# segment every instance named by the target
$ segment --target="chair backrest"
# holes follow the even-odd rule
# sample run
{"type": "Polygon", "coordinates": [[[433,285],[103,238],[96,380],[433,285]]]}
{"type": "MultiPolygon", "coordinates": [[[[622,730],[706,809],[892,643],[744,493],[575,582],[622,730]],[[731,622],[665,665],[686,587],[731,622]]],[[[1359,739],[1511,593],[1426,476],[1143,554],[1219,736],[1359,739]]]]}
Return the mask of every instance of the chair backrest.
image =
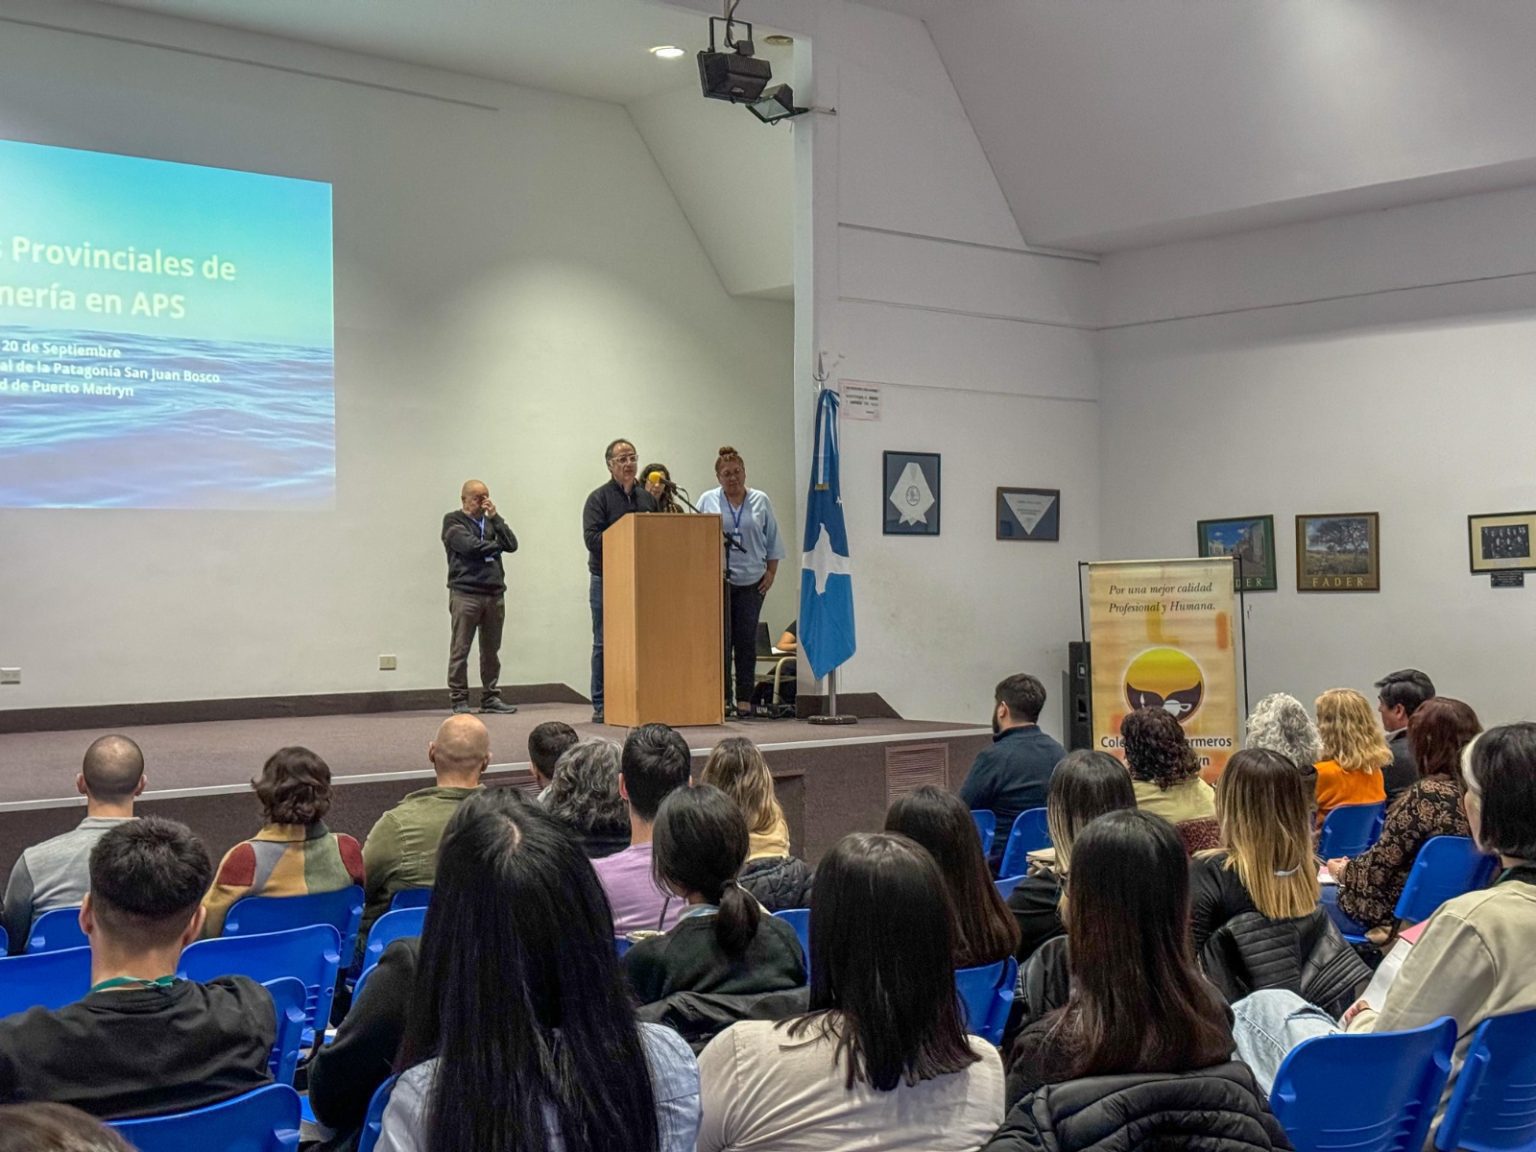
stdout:
{"type": "Polygon", "coordinates": [[[1015,889],[1025,876],[1020,875],[1000,879],[995,882],[999,894],[1005,902],[1009,899],[1015,889]]]}
{"type": "Polygon", "coordinates": [[[389,910],[394,911],[411,908],[425,908],[429,903],[433,889],[429,887],[403,889],[395,893],[391,900],[389,910]]]}
{"type": "Polygon", "coordinates": [[[396,940],[421,936],[426,912],[425,906],[389,911],[374,923],[369,933],[364,951],[362,971],[366,971],[377,964],[388,945],[396,940]]]}
{"type": "Polygon", "coordinates": [[[300,979],[288,977],[265,982],[264,986],[272,997],[276,1014],[277,1034],[268,1065],[275,1083],[293,1085],[305,1026],[308,1020],[307,1005],[307,990],[300,979]]]}
{"type": "Polygon", "coordinates": [[[166,1116],[117,1121],[110,1125],[140,1152],[189,1152],[193,1150],[218,1149],[222,1152],[287,1152],[298,1149],[301,1105],[299,1095],[289,1086],[274,1083],[214,1105],[166,1116]]]}
{"type": "Polygon", "coordinates": [[[627,936],[616,935],[614,939],[616,956],[621,958],[632,948],[632,943],[627,936]]]}
{"type": "Polygon", "coordinates": [[[1435,1147],[1443,1152],[1464,1148],[1470,1152],[1528,1152],[1536,1147],[1536,1009],[1486,1019],[1476,1030],[1435,1138],[1435,1147]]]}
{"type": "Polygon", "coordinates": [[[773,651],[772,639],[767,622],[759,621],[757,625],[755,636],[755,655],[760,658],[773,656],[773,651]]]}
{"type": "Polygon", "coordinates": [[[983,855],[989,857],[995,839],[997,819],[995,813],[990,810],[971,810],[971,816],[976,826],[980,838],[983,855]]]}
{"type": "Polygon", "coordinates": [[[955,981],[968,1031],[995,1045],[1000,1043],[1015,994],[1018,976],[1018,961],[1011,955],[1004,960],[990,965],[956,970],[955,981]]]}
{"type": "Polygon", "coordinates": [[[1050,847],[1052,843],[1049,832],[1045,807],[1024,810],[1014,821],[1007,840],[998,873],[999,878],[1022,875],[1027,871],[1027,856],[1031,852],[1050,847]]]}
{"type": "Polygon", "coordinates": [[[0,956],[8,955],[9,945],[9,936],[2,924],[0,926],[0,956]]]}
{"type": "Polygon", "coordinates": [[[63,1007],[84,997],[91,987],[91,953],[87,947],[0,958],[0,1018],[38,1006],[53,1010],[63,1007]]]}
{"type": "Polygon", "coordinates": [[[362,996],[363,990],[368,981],[370,974],[375,969],[371,968],[361,973],[353,985],[351,999],[348,1009],[349,1013],[355,1005],[359,1002],[362,996]]]}
{"type": "Polygon", "coordinates": [[[1299,1152],[1420,1152],[1449,1073],[1456,1036],[1456,1022],[1447,1017],[1412,1031],[1314,1037],[1301,1043],[1289,1053],[1277,1071],[1269,1105],[1299,1152]]]}
{"type": "Polygon", "coordinates": [[[810,960],[810,909],[784,909],[772,914],[791,924],[799,940],[808,972],[810,960]]]}
{"type": "Polygon", "coordinates": [[[1426,841],[1419,850],[1395,910],[1396,919],[1411,922],[1425,920],[1446,901],[1487,885],[1497,867],[1497,858],[1481,853],[1469,837],[1436,836],[1426,841]]]}
{"type": "Polygon", "coordinates": [[[1317,850],[1324,860],[1360,855],[1373,845],[1380,834],[1384,821],[1385,803],[1341,805],[1331,810],[1325,818],[1317,850]]]}
{"type": "Polygon", "coordinates": [[[357,1152],[372,1152],[381,1134],[384,1113],[391,1093],[398,1077],[390,1076],[373,1092],[365,1117],[357,1145],[357,1152]]]}
{"type": "Polygon", "coordinates": [[[89,941],[79,924],[80,906],[53,909],[43,913],[32,924],[25,950],[28,954],[89,946],[89,941]]]}
{"type": "Polygon", "coordinates": [[[342,954],[353,956],[364,905],[364,891],[356,885],[333,892],[281,897],[255,896],[236,901],[227,912],[222,935],[228,937],[273,933],[313,925],[330,925],[340,934],[342,954]]]}
{"type": "Polygon", "coordinates": [[[248,936],[223,937],[196,942],[184,950],[180,959],[179,975],[202,983],[226,975],[244,975],[260,982],[292,977],[302,980],[306,990],[307,1027],[322,1033],[329,1019],[340,962],[340,935],[334,927],[322,923],[286,931],[248,936]]]}

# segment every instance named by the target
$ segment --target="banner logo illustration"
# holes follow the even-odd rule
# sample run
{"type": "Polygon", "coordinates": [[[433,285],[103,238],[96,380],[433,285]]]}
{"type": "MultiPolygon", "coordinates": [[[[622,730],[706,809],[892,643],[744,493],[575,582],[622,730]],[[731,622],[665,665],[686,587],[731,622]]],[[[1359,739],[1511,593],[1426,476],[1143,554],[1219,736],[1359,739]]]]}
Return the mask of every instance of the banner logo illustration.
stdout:
{"type": "Polygon", "coordinates": [[[1170,647],[1155,647],[1140,653],[1128,666],[1124,680],[1126,702],[1132,710],[1144,708],[1161,708],[1183,723],[1194,716],[1200,706],[1204,693],[1204,676],[1197,662],[1184,651],[1170,647]]]}

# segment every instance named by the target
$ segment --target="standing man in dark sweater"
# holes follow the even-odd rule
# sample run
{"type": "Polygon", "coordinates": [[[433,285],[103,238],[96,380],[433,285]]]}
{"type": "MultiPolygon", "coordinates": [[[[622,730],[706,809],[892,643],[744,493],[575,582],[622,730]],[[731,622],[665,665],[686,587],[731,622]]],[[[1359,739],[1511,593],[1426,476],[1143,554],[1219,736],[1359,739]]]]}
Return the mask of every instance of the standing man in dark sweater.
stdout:
{"type": "Polygon", "coordinates": [[[499,682],[500,665],[499,650],[503,634],[505,579],[501,555],[517,551],[517,538],[499,515],[485,483],[469,479],[461,488],[461,509],[445,515],[441,535],[447,557],[450,598],[451,635],[448,683],[453,713],[470,713],[467,660],[470,647],[478,630],[482,691],[480,712],[510,714],[518,710],[500,699],[499,682]]]}
{"type": "Polygon", "coordinates": [[[604,723],[603,561],[602,554],[602,536],[606,529],[631,512],[654,512],[658,510],[655,500],[637,481],[638,456],[634,445],[626,439],[616,439],[605,449],[605,460],[612,479],[589,494],[583,513],[583,534],[589,557],[589,602],[592,618],[593,636],[590,689],[593,708],[593,723],[604,723]]]}
{"type": "Polygon", "coordinates": [[[1383,770],[1388,807],[1420,778],[1410,747],[1408,728],[1410,717],[1423,703],[1437,694],[1430,677],[1419,670],[1410,668],[1392,672],[1375,683],[1378,694],[1378,707],[1393,760],[1383,770]]]}
{"type": "Polygon", "coordinates": [[[997,818],[997,830],[990,861],[994,871],[1000,864],[1013,823],[1024,810],[1045,806],[1052,772],[1066,754],[1062,746],[1038,728],[1038,718],[1047,698],[1041,681],[1028,674],[1016,674],[1001,681],[996,688],[993,720],[994,744],[978,754],[959,793],[971,810],[992,810],[997,818]]]}

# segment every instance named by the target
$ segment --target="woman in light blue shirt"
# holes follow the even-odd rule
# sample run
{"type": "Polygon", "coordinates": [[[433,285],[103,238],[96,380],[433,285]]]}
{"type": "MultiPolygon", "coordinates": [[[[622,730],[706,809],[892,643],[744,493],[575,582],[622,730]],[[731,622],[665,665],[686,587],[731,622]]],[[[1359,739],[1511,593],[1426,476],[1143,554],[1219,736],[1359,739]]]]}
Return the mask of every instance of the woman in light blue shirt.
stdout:
{"type": "Polygon", "coordinates": [[[733,664],[735,714],[745,717],[752,716],[751,700],[755,682],[756,636],[763,599],[774,582],[779,562],[787,556],[770,499],[765,493],[747,487],[745,462],[733,446],[721,447],[714,468],[720,486],[703,493],[696,504],[701,513],[719,513],[727,543],[725,558],[727,613],[726,635],[727,683],[731,685],[733,664]]]}

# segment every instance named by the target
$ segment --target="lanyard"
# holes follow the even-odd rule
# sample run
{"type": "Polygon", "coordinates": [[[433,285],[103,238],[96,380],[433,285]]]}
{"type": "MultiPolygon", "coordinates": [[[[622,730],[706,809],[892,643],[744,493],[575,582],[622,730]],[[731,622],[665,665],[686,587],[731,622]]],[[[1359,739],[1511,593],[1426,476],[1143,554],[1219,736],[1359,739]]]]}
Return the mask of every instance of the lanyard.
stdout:
{"type": "Polygon", "coordinates": [[[483,541],[485,537],[485,518],[483,517],[477,520],[473,520],[479,530],[480,538],[483,541]]]}
{"type": "Polygon", "coordinates": [[[111,978],[93,986],[88,990],[91,994],[112,989],[133,987],[145,989],[169,989],[178,979],[173,975],[166,975],[152,980],[148,980],[126,976],[111,978]]]}
{"type": "MultiPolygon", "coordinates": [[[[744,494],[740,507],[733,507],[722,489],[722,499],[726,507],[731,512],[733,527],[731,535],[737,545],[744,551],[743,538],[740,528],[741,518],[747,509],[749,494],[744,494]]],[[[726,567],[728,580],[731,574],[731,564],[728,549],[726,567]]]]}

